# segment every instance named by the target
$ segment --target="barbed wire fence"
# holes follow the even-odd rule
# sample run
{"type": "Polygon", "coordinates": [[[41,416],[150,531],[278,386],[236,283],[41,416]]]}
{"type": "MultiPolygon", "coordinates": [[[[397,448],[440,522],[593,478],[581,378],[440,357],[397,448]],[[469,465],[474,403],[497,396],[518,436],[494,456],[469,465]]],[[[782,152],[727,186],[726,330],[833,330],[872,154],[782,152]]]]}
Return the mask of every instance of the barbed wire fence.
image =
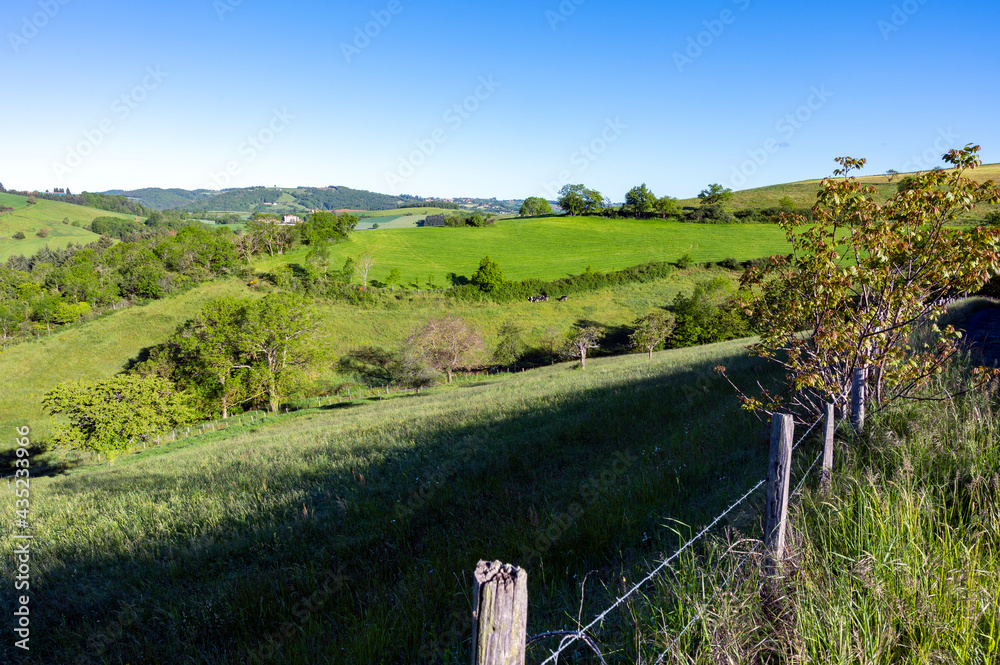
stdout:
{"type": "MultiPolygon", "coordinates": [[[[575,630],[551,630],[532,637],[510,633],[511,617],[527,615],[527,592],[523,593],[523,608],[516,602],[501,602],[496,599],[504,593],[504,584],[493,587],[489,595],[495,607],[485,607],[481,604],[474,608],[474,665],[497,665],[524,661],[525,647],[551,637],[561,638],[557,647],[551,650],[540,665],[558,664],[560,656],[579,642],[593,651],[602,664],[606,662],[593,632],[632,596],[662,573],[709,533],[727,516],[744,504],[762,487],[767,487],[764,537],[742,556],[709,598],[667,644],[651,664],[661,665],[684,636],[694,627],[747,563],[757,555],[763,560],[765,573],[774,570],[782,563],[789,502],[802,491],[816,467],[823,461],[822,483],[828,483],[832,470],[833,434],[843,427],[848,418],[847,395],[839,397],[842,414],[839,424],[835,418],[835,404],[830,404],[793,443],[794,419],[790,416],[775,413],[772,422],[771,451],[767,475],[721,512],[693,537],[678,548],[585,625],[575,630]],[[792,455],[822,422],[826,423],[822,448],[803,473],[794,489],[790,491],[792,455]],[[475,650],[485,641],[496,646],[507,645],[508,651],[501,648],[475,650]],[[493,611],[502,605],[503,612],[493,611]]],[[[855,375],[851,390],[850,415],[852,430],[860,431],[864,421],[864,395],[866,372],[859,370],[855,375]]],[[[508,566],[516,578],[521,569],[508,566]]],[[[484,590],[477,586],[476,594],[480,599],[484,590]]]]}

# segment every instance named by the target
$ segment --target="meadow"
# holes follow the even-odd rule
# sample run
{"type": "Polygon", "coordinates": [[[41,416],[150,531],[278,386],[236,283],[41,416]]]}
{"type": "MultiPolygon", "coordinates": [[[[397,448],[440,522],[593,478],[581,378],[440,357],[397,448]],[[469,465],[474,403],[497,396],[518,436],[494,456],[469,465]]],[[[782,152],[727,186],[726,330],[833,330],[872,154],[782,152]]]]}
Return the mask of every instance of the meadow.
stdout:
{"type": "MultiPolygon", "coordinates": [[[[696,283],[720,276],[734,279],[737,273],[718,269],[690,268],[657,282],[625,285],[577,295],[564,302],[495,304],[451,304],[441,292],[418,294],[400,291],[386,307],[367,309],[336,302],[319,303],[317,309],[322,322],[317,343],[323,344],[325,362],[316,369],[303,392],[308,393],[322,392],[346,379],[335,372],[336,360],[356,347],[370,344],[395,347],[428,318],[450,312],[460,315],[478,328],[491,349],[498,330],[505,321],[514,320],[522,327],[527,344],[538,347],[551,329],[563,331],[579,321],[595,321],[614,333],[648,311],[669,304],[678,293],[689,293],[696,283]]],[[[0,393],[0,428],[32,423],[38,442],[50,437],[51,419],[41,411],[40,400],[43,394],[65,380],[106,378],[124,370],[130,361],[142,357],[143,350],[165,341],[184,321],[192,317],[211,298],[226,296],[258,297],[259,292],[236,280],[216,280],[162,300],[152,301],[102,316],[93,320],[60,328],[51,335],[24,342],[0,352],[0,373],[8,378],[7,389],[0,393]]],[[[0,452],[9,449],[9,441],[0,441],[0,452]]]]}
{"type": "MultiPolygon", "coordinates": [[[[269,418],[119,459],[113,466],[89,464],[54,477],[33,478],[32,627],[49,662],[73,662],[85,654],[96,662],[450,663],[465,659],[470,628],[470,574],[480,557],[516,562],[528,569],[531,589],[530,633],[572,624],[580,602],[580,580],[591,570],[584,609],[591,614],[627,580],[637,580],[654,560],[756,481],[766,467],[765,429],[744,412],[711,367],[722,362],[740,380],[769,379],[761,361],[745,358],[744,341],[654,354],[594,359],[583,372],[570,363],[387,399],[348,403],[269,418]]],[[[624,662],[632,630],[625,614],[603,636],[613,662],[624,662]]],[[[752,533],[757,519],[737,516],[729,525],[752,533]]],[[[0,544],[11,547],[13,526],[3,520],[0,544]]],[[[0,510],[13,511],[13,494],[0,497],[0,510]]],[[[9,615],[11,598],[4,594],[0,610],[9,615]]],[[[8,578],[12,560],[3,558],[0,569],[8,578]]]]}
{"type": "MultiPolygon", "coordinates": [[[[508,281],[527,278],[554,279],[584,272],[588,268],[605,271],[624,268],[651,261],[675,261],[687,253],[695,262],[719,261],[728,258],[744,260],[788,252],[783,230],[771,224],[702,225],[659,220],[640,220],[553,216],[540,218],[499,220],[493,227],[473,228],[422,228],[379,230],[357,234],[332,250],[332,266],[341,267],[348,257],[355,258],[368,251],[377,258],[372,277],[382,280],[392,268],[400,269],[406,283],[416,278],[423,284],[429,275],[438,286],[447,285],[446,276],[452,272],[467,276],[475,272],[481,259],[487,255],[500,264],[508,281]]],[[[266,271],[287,263],[305,263],[306,248],[299,248],[284,255],[272,257],[265,256],[255,261],[255,269],[266,271]]]]}
{"type": "MultiPolygon", "coordinates": [[[[820,187],[821,179],[807,180],[735,191],[728,207],[735,210],[747,208],[762,208],[777,207],[782,198],[789,197],[794,203],[796,208],[810,208],[816,203],[816,195],[820,187]]],[[[899,174],[889,182],[889,177],[884,175],[864,175],[865,170],[855,174],[859,181],[876,189],[875,199],[883,202],[896,192],[900,179],[913,173],[899,174]]],[[[965,174],[979,183],[989,180],[1000,181],[1000,164],[988,164],[965,174]]],[[[1000,210],[1000,206],[992,205],[982,205],[973,213],[962,218],[963,223],[974,224],[982,222],[989,211],[1000,210]]],[[[701,204],[696,197],[679,201],[681,206],[696,206],[701,204]]],[[[831,162],[831,173],[836,165],[831,162]]]]}
{"type": "Polygon", "coordinates": [[[12,255],[23,254],[28,257],[44,246],[63,247],[71,243],[88,243],[98,240],[99,236],[84,228],[71,225],[76,221],[87,227],[96,217],[105,216],[129,218],[129,216],[47,199],[38,199],[37,203],[29,206],[26,197],[0,192],[0,206],[15,208],[10,212],[0,214],[0,262],[12,255]],[[35,234],[43,228],[49,231],[48,238],[39,238],[35,234]],[[17,241],[11,237],[20,230],[27,238],[17,241]]]}

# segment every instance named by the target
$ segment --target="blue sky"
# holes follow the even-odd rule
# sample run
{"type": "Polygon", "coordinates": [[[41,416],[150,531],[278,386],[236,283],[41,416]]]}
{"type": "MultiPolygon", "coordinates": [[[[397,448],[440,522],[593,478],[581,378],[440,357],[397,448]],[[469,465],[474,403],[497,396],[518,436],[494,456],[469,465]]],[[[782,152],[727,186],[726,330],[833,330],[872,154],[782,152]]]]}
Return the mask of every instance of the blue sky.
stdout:
{"type": "Polygon", "coordinates": [[[979,142],[986,162],[1000,162],[998,3],[924,0],[817,3],[722,0],[701,3],[582,0],[517,0],[501,3],[392,0],[329,3],[250,0],[182,0],[154,3],[71,0],[5,0],[0,55],[7,93],[2,109],[4,137],[0,147],[0,181],[9,188],[101,191],[112,188],[334,185],[427,196],[552,197],[563,183],[583,183],[619,202],[631,186],[644,182],[656,193],[688,198],[713,181],[738,189],[829,175],[839,155],[869,158],[867,173],[934,167],[944,148],[979,142]]]}

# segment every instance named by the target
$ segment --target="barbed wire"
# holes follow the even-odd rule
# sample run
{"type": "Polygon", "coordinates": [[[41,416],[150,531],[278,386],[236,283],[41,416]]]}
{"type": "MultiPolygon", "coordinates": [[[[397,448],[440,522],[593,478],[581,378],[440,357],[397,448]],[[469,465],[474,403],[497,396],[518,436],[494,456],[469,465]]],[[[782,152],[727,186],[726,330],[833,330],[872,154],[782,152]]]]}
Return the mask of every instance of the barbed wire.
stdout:
{"type": "Polygon", "coordinates": [[[823,455],[823,451],[820,451],[816,458],[804,474],[801,479],[795,490],[791,493],[790,497],[796,495],[801,489],[805,482],[808,478],[811,472],[818,462],[823,455]]]}
{"type": "Polygon", "coordinates": [[[735,575],[750,558],[756,550],[761,547],[762,542],[758,541],[751,550],[747,552],[741,560],[717,589],[709,600],[671,641],[667,648],[662,651],[653,665],[661,665],[668,652],[678,643],[683,636],[695,623],[703,614],[706,608],[710,606],[718,596],[722,590],[726,588],[735,575]]]}
{"type": "Polygon", "coordinates": [[[806,432],[802,434],[797,442],[793,445],[792,451],[794,452],[798,447],[805,439],[816,427],[825,417],[824,415],[821,415],[807,430],[806,432]]]}
{"type": "Polygon", "coordinates": [[[766,479],[763,479],[720,514],[708,525],[650,572],[646,577],[636,584],[627,592],[616,600],[613,604],[595,618],[575,635],[567,636],[560,645],[541,665],[546,665],[553,662],[557,662],[558,656],[567,648],[580,638],[579,635],[588,632],[596,625],[602,621],[636,591],[652,579],[709,531],[728,514],[766,483],[766,479]]]}

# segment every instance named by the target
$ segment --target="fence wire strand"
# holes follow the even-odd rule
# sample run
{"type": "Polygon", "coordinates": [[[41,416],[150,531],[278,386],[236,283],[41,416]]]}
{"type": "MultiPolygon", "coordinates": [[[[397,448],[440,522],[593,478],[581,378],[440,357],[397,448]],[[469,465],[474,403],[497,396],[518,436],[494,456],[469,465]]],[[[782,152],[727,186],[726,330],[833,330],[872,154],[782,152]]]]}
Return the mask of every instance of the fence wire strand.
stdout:
{"type": "Polygon", "coordinates": [[[706,608],[710,606],[718,596],[722,590],[726,588],[735,575],[750,558],[756,550],[760,548],[762,543],[758,542],[741,560],[717,589],[709,600],[671,641],[669,645],[660,654],[653,665],[661,665],[668,652],[678,643],[683,636],[695,623],[703,614],[706,608]]]}
{"type": "MultiPolygon", "coordinates": [[[[578,632],[586,633],[603,620],[636,591],[644,585],[675,560],[710,530],[729,513],[742,503],[752,494],[766,483],[766,479],[760,481],[740,498],[719,515],[695,536],[683,545],[669,557],[663,561],[644,578],[618,599],[609,607],[578,632]]],[[[567,648],[579,639],[579,635],[567,637],[563,642],[541,665],[546,665],[553,662],[557,662],[558,656],[567,648]]]]}
{"type": "MultiPolygon", "coordinates": [[[[761,480],[736,501],[716,517],[713,521],[661,563],[604,611],[595,617],[587,626],[576,632],[565,636],[556,650],[540,664],[557,663],[561,653],[568,648],[621,605],[634,593],[652,579],[715,526],[720,521],[766,483],[766,478],[761,480]]],[[[793,447],[793,452],[797,448],[825,417],[821,415],[800,437],[793,447]]],[[[702,610],[688,623],[671,643],[671,647],[680,639],[702,614],[702,610]]],[[[755,547],[744,558],[713,596],[712,600],[730,580],[735,573],[749,558],[755,547]]],[[[795,492],[797,493],[802,484],[822,455],[822,451],[803,478],[795,492]]],[[[659,665],[670,647],[667,648],[655,663],[659,665]]]]}

